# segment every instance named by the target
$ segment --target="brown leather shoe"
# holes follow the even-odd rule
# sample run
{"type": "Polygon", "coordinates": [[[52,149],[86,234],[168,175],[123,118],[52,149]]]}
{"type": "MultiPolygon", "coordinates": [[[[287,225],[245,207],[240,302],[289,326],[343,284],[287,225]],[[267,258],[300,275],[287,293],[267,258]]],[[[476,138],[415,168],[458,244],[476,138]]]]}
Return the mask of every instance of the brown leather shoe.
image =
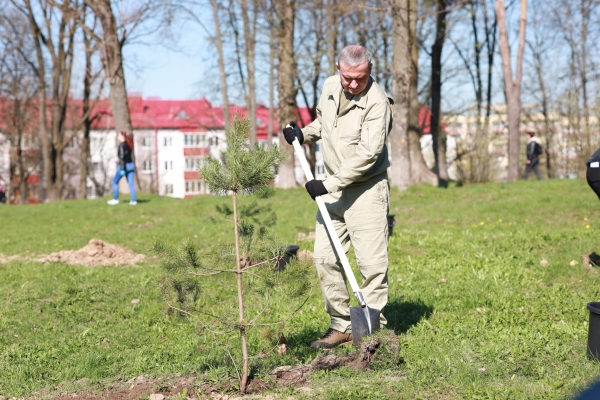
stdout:
{"type": "Polygon", "coordinates": [[[312,342],[311,345],[312,348],[325,348],[327,349],[334,348],[343,344],[352,343],[352,333],[343,333],[331,328],[329,328],[327,332],[318,340],[312,342]]]}

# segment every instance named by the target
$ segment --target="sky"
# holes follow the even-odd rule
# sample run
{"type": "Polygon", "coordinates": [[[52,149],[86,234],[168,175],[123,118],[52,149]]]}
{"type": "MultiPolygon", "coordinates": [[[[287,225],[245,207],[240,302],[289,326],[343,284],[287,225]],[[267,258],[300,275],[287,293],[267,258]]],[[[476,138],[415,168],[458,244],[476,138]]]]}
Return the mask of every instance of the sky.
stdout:
{"type": "Polygon", "coordinates": [[[190,50],[173,49],[173,45],[159,46],[153,46],[135,43],[125,47],[124,51],[126,80],[129,92],[140,92],[144,98],[153,97],[159,97],[163,99],[188,99],[200,97],[200,83],[204,74],[202,57],[199,53],[199,50],[193,51],[193,30],[183,34],[176,45],[190,50]]]}

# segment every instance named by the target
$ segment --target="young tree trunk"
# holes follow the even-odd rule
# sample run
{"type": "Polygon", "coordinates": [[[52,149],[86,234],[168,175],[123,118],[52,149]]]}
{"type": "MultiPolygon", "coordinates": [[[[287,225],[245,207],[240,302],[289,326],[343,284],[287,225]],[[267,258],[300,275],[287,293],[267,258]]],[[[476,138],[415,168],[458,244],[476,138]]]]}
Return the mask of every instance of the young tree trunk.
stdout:
{"type": "Polygon", "coordinates": [[[210,0],[213,13],[213,18],[215,25],[215,35],[214,42],[217,52],[221,87],[223,106],[223,116],[226,130],[229,129],[230,119],[228,92],[228,87],[226,78],[225,61],[224,62],[223,46],[221,34],[221,29],[219,15],[219,9],[217,0],[210,0]]]}
{"type": "MultiPolygon", "coordinates": [[[[276,5],[278,20],[279,18],[278,35],[278,88],[279,106],[277,112],[278,116],[279,132],[291,121],[295,121],[297,117],[295,112],[296,108],[296,101],[297,89],[295,84],[295,80],[297,75],[296,64],[293,51],[294,36],[295,0],[274,0],[276,5]]],[[[277,187],[282,188],[291,188],[296,186],[295,173],[295,159],[293,149],[285,140],[282,134],[278,134],[280,147],[286,156],[286,160],[281,166],[278,172],[278,178],[277,187]]]]}
{"type": "Polygon", "coordinates": [[[237,194],[234,190],[232,194],[234,221],[235,249],[236,253],[236,268],[237,272],[236,276],[237,280],[238,304],[239,318],[239,327],[241,340],[243,361],[243,366],[240,384],[240,391],[243,395],[246,391],[248,376],[248,362],[249,360],[247,346],[247,341],[245,328],[244,311],[242,272],[243,262],[241,261],[246,259],[240,252],[239,233],[239,223],[237,209],[237,194]]]}
{"type": "Polygon", "coordinates": [[[248,84],[247,99],[247,114],[251,121],[250,144],[253,148],[257,141],[256,117],[255,68],[255,38],[257,14],[253,0],[251,0],[252,16],[253,20],[251,26],[250,17],[250,11],[248,7],[248,0],[241,0],[241,7],[244,33],[245,47],[245,60],[248,84]]]}
{"type": "Polygon", "coordinates": [[[500,52],[502,60],[504,83],[507,107],[508,125],[508,159],[509,163],[507,181],[514,181],[518,179],[519,175],[518,163],[520,142],[520,134],[519,130],[521,105],[520,100],[522,69],[522,65],[525,39],[527,0],[521,0],[521,11],[519,27],[519,41],[516,65],[516,75],[514,80],[511,65],[510,50],[508,38],[504,0],[497,0],[496,5],[496,13],[498,21],[500,40],[500,52]]]}
{"type": "Polygon", "coordinates": [[[432,65],[431,80],[431,118],[430,125],[435,163],[434,171],[438,174],[439,186],[444,187],[448,187],[448,176],[446,158],[446,136],[441,123],[441,98],[442,82],[441,78],[442,70],[442,53],[446,32],[447,0],[436,0],[436,37],[431,50],[431,61],[432,65]]]}

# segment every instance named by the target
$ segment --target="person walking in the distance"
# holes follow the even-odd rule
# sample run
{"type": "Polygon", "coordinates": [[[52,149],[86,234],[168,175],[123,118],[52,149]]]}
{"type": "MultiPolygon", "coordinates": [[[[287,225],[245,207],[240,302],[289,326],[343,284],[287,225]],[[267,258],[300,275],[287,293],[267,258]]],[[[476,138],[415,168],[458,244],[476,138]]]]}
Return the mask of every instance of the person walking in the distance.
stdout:
{"type": "Polygon", "coordinates": [[[526,148],[526,158],[527,156],[525,174],[523,178],[526,181],[532,169],[537,176],[538,180],[542,180],[542,177],[539,171],[538,165],[539,163],[539,157],[542,153],[542,147],[538,139],[533,131],[529,131],[527,134],[528,136],[528,140],[526,148]]]}
{"type": "MultiPolygon", "coordinates": [[[[362,46],[352,45],[340,50],[337,61],[338,75],[329,77],[325,82],[317,108],[318,118],[302,130],[293,122],[282,131],[286,140],[290,145],[297,136],[300,143],[310,143],[322,139],[321,147],[327,175],[325,180],[310,180],[305,186],[312,199],[322,195],[335,229],[346,252],[352,243],[363,280],[361,290],[367,303],[375,309],[382,310],[388,301],[388,257],[387,244],[388,234],[387,215],[389,208],[389,189],[386,170],[390,166],[386,141],[391,125],[391,106],[386,94],[370,75],[372,67],[371,54],[362,46]]],[[[352,331],[349,306],[350,299],[341,265],[328,235],[321,212],[317,214],[314,256],[313,261],[318,274],[327,312],[330,316],[330,327],[321,338],[311,343],[313,348],[332,348],[352,341],[352,331]]],[[[381,313],[379,325],[386,325],[386,320],[381,313]]]]}
{"type": "Polygon", "coordinates": [[[119,204],[119,191],[118,184],[121,179],[126,176],[129,185],[131,196],[130,205],[137,205],[136,195],[136,191],[134,183],[134,173],[135,167],[132,159],[133,145],[133,136],[122,131],[118,135],[119,144],[118,149],[118,154],[119,162],[113,182],[113,198],[107,202],[110,205],[114,205],[119,204]]]}

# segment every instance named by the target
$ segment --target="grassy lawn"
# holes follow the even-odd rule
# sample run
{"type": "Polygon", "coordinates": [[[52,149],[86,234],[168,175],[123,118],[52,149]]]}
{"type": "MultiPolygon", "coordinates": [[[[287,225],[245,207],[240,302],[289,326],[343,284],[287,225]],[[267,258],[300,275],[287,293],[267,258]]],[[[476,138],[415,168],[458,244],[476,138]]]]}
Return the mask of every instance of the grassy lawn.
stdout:
{"type": "MultiPolygon", "coordinates": [[[[392,369],[358,373],[346,368],[310,375],[310,391],[288,388],[271,393],[282,398],[359,399],[371,398],[516,399],[568,399],[600,376],[600,364],[586,359],[588,319],[587,303],[600,299],[600,277],[595,269],[582,266],[580,255],[600,250],[600,203],[583,180],[548,180],[442,189],[421,186],[404,193],[392,192],[392,209],[397,221],[390,243],[390,302],[385,311],[390,327],[401,336],[403,363],[392,369]]],[[[0,396],[21,396],[50,393],[62,382],[75,385],[82,378],[94,388],[124,377],[181,373],[214,382],[236,374],[226,348],[235,356],[238,348],[237,335],[214,335],[167,311],[157,283],[161,276],[161,264],[150,251],[156,237],[176,246],[185,237],[193,238],[202,249],[229,242],[232,228],[213,209],[228,198],[208,197],[180,200],[143,195],[136,208],[125,204],[109,208],[104,199],[0,208],[0,254],[23,257],[0,265],[0,396]],[[151,256],[137,267],[78,267],[59,263],[39,264],[25,258],[66,249],[80,249],[93,237],[151,256]]],[[[274,366],[307,363],[318,355],[308,344],[329,326],[318,287],[304,307],[281,329],[255,329],[250,332],[250,355],[264,354],[251,360],[252,375],[263,378],[274,366]],[[287,337],[289,350],[284,356],[272,351],[281,333],[287,337]]],[[[273,231],[288,243],[296,243],[297,233],[313,231],[316,207],[303,189],[279,191],[268,200],[278,217],[273,231]]],[[[202,303],[223,313],[215,300],[236,290],[225,277],[222,283],[204,291],[202,303]]],[[[283,316],[290,305],[281,294],[281,307],[270,312],[283,316]]],[[[317,278],[311,266],[304,266],[316,285],[317,278]]],[[[312,250],[312,242],[300,242],[301,249],[312,250]]]]}

